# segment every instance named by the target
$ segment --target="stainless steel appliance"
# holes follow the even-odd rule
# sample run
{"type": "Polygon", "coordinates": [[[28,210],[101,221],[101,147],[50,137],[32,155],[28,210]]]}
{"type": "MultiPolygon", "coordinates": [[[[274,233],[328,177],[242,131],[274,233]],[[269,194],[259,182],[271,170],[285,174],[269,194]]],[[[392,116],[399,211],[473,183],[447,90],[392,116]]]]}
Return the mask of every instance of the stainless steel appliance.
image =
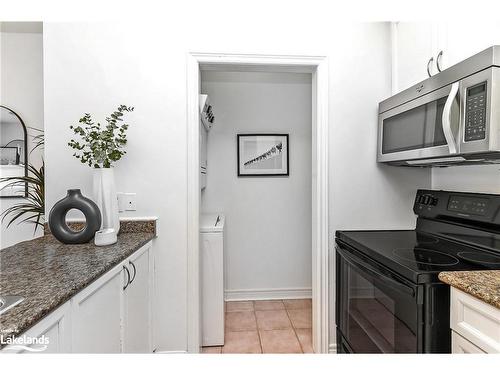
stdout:
{"type": "Polygon", "coordinates": [[[493,46],[379,103],[378,142],[378,162],[409,166],[445,166],[457,164],[500,163],[500,46],[493,46]]]}
{"type": "Polygon", "coordinates": [[[336,236],[336,305],[337,351],[341,353],[447,353],[451,351],[450,311],[449,286],[439,281],[438,274],[442,271],[500,269],[500,195],[418,190],[413,209],[418,216],[416,230],[390,231],[337,231],[336,236]]]}

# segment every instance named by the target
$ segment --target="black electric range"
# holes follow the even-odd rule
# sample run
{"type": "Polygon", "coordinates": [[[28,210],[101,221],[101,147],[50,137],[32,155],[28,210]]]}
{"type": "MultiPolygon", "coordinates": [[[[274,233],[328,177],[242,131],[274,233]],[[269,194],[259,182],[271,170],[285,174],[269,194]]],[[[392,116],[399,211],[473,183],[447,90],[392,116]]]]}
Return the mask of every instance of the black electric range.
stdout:
{"type": "Polygon", "coordinates": [[[451,351],[451,334],[449,326],[449,287],[438,280],[438,274],[443,271],[454,271],[492,269],[500,269],[500,195],[479,194],[424,190],[418,190],[413,209],[418,216],[416,230],[388,231],[337,231],[336,236],[336,303],[337,351],[343,353],[446,353],[451,351]]]}

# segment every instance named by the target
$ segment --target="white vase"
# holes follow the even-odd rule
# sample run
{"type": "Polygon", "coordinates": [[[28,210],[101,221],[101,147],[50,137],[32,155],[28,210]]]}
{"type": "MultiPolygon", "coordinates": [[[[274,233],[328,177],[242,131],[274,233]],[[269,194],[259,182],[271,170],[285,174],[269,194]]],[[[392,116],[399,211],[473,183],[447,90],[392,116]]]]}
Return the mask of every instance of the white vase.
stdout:
{"type": "Polygon", "coordinates": [[[117,197],[114,174],[114,168],[95,168],[93,174],[93,197],[101,212],[102,220],[101,229],[114,229],[116,234],[118,234],[120,227],[117,197]]]}

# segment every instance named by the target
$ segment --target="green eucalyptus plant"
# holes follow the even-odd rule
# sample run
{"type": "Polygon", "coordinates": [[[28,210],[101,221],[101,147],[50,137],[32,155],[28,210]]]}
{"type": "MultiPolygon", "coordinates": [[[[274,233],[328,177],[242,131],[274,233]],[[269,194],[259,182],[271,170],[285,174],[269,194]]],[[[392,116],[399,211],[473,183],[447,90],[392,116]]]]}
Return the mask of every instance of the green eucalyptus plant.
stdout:
{"type": "Polygon", "coordinates": [[[95,123],[88,112],[79,120],[79,125],[70,127],[81,140],[76,140],[72,139],[68,144],[72,149],[76,150],[73,155],[83,163],[94,168],[109,168],[127,152],[123,149],[127,142],[126,131],[129,125],[124,123],[119,125],[125,112],[131,112],[135,109],[121,104],[110,116],[105,119],[107,123],[104,127],[99,123],[95,123]]]}

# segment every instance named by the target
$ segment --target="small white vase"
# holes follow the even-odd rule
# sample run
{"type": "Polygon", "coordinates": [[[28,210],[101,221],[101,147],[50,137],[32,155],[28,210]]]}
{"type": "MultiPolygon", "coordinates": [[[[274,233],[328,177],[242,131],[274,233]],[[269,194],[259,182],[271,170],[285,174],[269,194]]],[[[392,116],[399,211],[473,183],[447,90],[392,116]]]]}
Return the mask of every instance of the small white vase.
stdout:
{"type": "Polygon", "coordinates": [[[120,228],[120,224],[118,212],[118,206],[117,197],[114,174],[114,168],[95,168],[93,171],[93,197],[95,202],[101,211],[102,221],[101,229],[114,229],[116,234],[118,234],[120,228]]]}

